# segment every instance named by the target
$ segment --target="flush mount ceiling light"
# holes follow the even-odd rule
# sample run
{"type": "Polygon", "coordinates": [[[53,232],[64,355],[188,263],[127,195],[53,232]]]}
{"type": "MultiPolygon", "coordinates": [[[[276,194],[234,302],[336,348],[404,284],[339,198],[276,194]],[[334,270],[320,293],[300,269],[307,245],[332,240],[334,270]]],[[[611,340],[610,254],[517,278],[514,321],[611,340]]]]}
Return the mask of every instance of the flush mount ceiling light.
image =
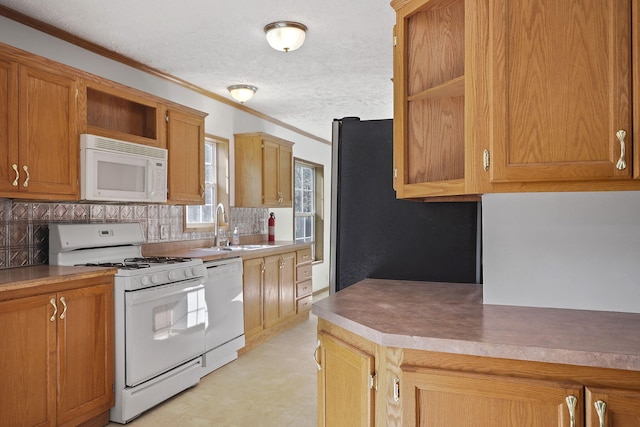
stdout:
{"type": "Polygon", "coordinates": [[[227,88],[233,98],[239,102],[243,103],[251,99],[256,91],[257,91],[257,87],[249,85],[232,85],[227,88]]]}
{"type": "Polygon", "coordinates": [[[298,49],[303,43],[305,39],[307,28],[306,26],[300,23],[288,21],[279,21],[268,24],[264,28],[267,40],[271,47],[277,50],[287,52],[298,49]]]}

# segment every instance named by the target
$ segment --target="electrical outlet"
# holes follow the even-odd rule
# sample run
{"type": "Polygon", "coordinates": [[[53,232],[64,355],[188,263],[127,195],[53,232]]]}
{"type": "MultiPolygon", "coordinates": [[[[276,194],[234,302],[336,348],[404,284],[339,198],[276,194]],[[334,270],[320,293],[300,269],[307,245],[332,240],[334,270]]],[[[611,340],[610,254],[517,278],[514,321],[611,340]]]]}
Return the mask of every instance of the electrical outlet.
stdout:
{"type": "Polygon", "coordinates": [[[169,234],[168,227],[167,225],[160,225],[160,238],[161,240],[165,240],[169,238],[169,234]]]}

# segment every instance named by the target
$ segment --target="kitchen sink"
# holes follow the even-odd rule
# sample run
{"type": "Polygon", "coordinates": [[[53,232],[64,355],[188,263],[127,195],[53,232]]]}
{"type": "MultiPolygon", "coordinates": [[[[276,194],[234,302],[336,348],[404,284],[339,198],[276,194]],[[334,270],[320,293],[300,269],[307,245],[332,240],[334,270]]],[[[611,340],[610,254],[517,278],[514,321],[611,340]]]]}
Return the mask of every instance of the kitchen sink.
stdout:
{"type": "Polygon", "coordinates": [[[203,250],[221,252],[229,251],[252,250],[262,249],[272,247],[275,245],[261,244],[255,244],[253,245],[249,245],[227,246],[217,246],[205,248],[202,248],[203,250]]]}

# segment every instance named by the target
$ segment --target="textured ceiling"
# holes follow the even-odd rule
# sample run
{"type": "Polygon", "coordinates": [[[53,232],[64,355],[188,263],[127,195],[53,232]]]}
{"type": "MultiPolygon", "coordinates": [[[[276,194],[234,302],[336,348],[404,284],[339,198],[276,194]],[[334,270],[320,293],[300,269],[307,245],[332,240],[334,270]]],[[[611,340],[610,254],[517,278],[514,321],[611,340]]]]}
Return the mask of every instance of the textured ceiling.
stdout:
{"type": "Polygon", "coordinates": [[[0,0],[1,4],[224,97],[231,99],[226,87],[233,84],[250,84],[258,87],[257,93],[246,106],[321,138],[330,140],[332,119],[358,115],[362,120],[392,118],[392,31],[395,15],[387,0],[108,0],[0,0]],[[279,20],[299,21],[309,27],[305,44],[298,50],[287,53],[275,51],[267,44],[263,29],[266,24],[279,20]]]}

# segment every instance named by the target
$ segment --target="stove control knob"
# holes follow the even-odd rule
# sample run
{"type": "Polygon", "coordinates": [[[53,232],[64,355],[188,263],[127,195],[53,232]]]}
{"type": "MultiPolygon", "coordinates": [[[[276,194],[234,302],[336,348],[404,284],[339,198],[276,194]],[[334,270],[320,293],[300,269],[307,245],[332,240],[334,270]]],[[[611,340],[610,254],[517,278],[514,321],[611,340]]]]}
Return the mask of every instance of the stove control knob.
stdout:
{"type": "Polygon", "coordinates": [[[193,275],[193,273],[191,269],[185,269],[184,273],[186,278],[194,276],[193,275]]]}
{"type": "Polygon", "coordinates": [[[168,273],[168,277],[170,281],[176,281],[178,278],[179,280],[179,271],[171,271],[168,273]]]}
{"type": "Polygon", "coordinates": [[[155,274],[154,273],[151,277],[151,281],[155,284],[159,283],[160,282],[160,278],[155,274]]]}
{"type": "Polygon", "coordinates": [[[149,283],[150,281],[148,276],[143,276],[141,280],[142,284],[146,286],[150,284],[149,283]]]}

